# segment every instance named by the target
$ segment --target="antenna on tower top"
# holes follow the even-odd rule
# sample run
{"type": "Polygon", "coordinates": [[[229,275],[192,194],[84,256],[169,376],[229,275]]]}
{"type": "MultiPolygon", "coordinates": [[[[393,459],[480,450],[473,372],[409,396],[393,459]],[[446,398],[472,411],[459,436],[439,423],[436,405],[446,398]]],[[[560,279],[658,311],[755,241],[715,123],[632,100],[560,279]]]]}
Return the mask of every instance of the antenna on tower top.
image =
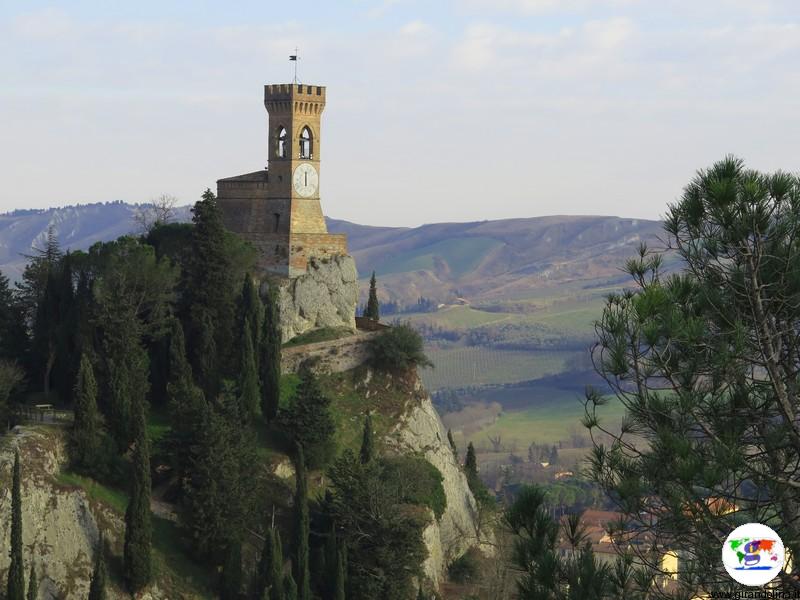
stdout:
{"type": "Polygon", "coordinates": [[[295,53],[289,56],[289,60],[293,62],[294,62],[294,76],[293,83],[297,84],[298,83],[297,72],[298,52],[298,48],[296,46],[295,51],[295,53]]]}

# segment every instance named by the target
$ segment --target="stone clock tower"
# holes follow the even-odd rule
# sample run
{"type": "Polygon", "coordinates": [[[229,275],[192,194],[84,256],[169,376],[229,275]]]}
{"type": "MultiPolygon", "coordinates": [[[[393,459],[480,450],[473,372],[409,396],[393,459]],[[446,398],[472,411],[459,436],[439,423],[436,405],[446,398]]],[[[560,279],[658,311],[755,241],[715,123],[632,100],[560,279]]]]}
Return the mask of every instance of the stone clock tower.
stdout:
{"type": "Polygon", "coordinates": [[[320,202],[321,118],[325,105],[325,87],[294,83],[266,85],[264,89],[264,103],[269,115],[268,128],[268,166],[265,170],[217,180],[218,196],[228,228],[250,241],[259,251],[259,266],[265,273],[293,277],[306,273],[310,259],[347,255],[346,235],[328,233],[320,202]]]}

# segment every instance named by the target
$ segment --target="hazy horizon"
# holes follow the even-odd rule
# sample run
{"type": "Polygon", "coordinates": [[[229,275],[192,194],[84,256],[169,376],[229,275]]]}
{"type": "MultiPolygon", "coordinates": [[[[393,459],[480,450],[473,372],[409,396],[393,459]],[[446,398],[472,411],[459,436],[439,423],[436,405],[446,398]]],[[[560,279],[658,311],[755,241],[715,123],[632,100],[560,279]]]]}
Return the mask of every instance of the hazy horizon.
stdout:
{"type": "Polygon", "coordinates": [[[299,46],[301,81],[328,86],[328,104],[323,117],[321,190],[324,213],[351,222],[389,226],[579,214],[658,219],[696,171],[733,152],[757,170],[798,169],[800,117],[794,105],[800,86],[800,18],[795,2],[718,0],[700,3],[677,0],[656,5],[635,0],[451,0],[433,5],[412,0],[358,1],[343,3],[268,4],[247,1],[232,8],[214,3],[160,2],[114,5],[82,0],[60,7],[43,2],[0,6],[0,63],[6,76],[0,95],[4,123],[0,161],[4,183],[0,211],[115,200],[137,203],[168,193],[189,205],[220,178],[264,168],[266,160],[266,117],[262,84],[291,81],[293,68],[287,57],[299,46]]]}

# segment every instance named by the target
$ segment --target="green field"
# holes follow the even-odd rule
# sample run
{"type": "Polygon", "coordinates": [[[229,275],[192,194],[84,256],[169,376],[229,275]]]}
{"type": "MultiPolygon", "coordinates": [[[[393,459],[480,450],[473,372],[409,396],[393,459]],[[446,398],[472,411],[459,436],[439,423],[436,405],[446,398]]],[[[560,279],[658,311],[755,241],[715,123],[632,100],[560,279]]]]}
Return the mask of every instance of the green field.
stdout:
{"type": "MultiPolygon", "coordinates": [[[[489,437],[501,436],[504,444],[510,446],[515,445],[518,452],[524,451],[531,443],[544,444],[554,444],[560,441],[568,444],[574,431],[587,435],[580,422],[584,414],[582,399],[577,393],[553,389],[549,396],[544,389],[542,397],[530,398],[527,408],[502,411],[494,423],[480,430],[461,437],[462,443],[472,442],[478,448],[486,448],[489,437]]],[[[624,413],[624,408],[618,400],[613,399],[605,406],[598,409],[602,424],[610,426],[618,425],[624,413]]]]}
{"type": "Polygon", "coordinates": [[[432,369],[425,369],[421,371],[423,381],[428,389],[432,391],[444,388],[476,386],[521,382],[559,373],[564,371],[570,359],[574,359],[580,353],[573,351],[547,351],[499,350],[482,346],[439,346],[433,345],[426,348],[426,353],[436,366],[432,369]]]}
{"type": "Polygon", "coordinates": [[[483,310],[477,307],[465,306],[448,306],[432,313],[416,313],[402,315],[396,319],[416,324],[423,324],[451,330],[468,330],[486,327],[501,327],[513,337],[523,337],[526,332],[547,333],[555,339],[579,337],[584,338],[592,336],[594,323],[601,317],[605,301],[601,295],[584,298],[559,297],[521,303],[515,303],[513,312],[503,312],[503,305],[495,305],[492,310],[483,310]]]}

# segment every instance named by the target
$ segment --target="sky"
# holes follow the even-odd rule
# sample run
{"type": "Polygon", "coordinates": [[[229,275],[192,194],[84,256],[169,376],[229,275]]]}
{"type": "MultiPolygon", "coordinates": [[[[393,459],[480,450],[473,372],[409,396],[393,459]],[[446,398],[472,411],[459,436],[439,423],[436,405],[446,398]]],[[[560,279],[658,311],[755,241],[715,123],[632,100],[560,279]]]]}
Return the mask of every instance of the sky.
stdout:
{"type": "Polygon", "coordinates": [[[288,57],[298,47],[300,82],[327,86],[327,106],[323,115],[320,186],[323,209],[328,216],[373,225],[411,226],[440,221],[473,221],[558,214],[597,214],[641,218],[660,218],[695,172],[732,152],[759,170],[800,170],[800,4],[795,0],[437,0],[242,1],[233,2],[146,0],[49,2],[0,0],[0,211],[115,200],[145,202],[167,192],[190,204],[218,179],[263,168],[266,164],[267,116],[263,103],[263,84],[291,82],[293,73],[288,57]]]}

